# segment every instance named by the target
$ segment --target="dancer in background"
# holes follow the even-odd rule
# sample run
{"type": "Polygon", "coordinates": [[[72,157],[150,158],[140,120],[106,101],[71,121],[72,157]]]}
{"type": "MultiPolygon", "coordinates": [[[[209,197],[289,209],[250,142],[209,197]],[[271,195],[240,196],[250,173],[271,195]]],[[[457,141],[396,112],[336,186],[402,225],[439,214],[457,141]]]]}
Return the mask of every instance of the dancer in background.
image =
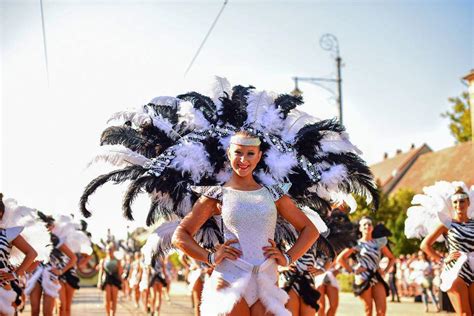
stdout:
{"type": "Polygon", "coordinates": [[[348,248],[341,252],[337,259],[337,263],[351,273],[355,273],[355,279],[353,287],[355,295],[359,297],[364,305],[365,315],[371,316],[373,311],[373,305],[375,302],[376,315],[381,316],[386,315],[386,298],[389,294],[389,288],[383,278],[394,263],[395,259],[393,255],[387,246],[387,237],[377,238],[373,238],[374,227],[371,218],[363,216],[359,223],[360,231],[362,235],[358,242],[358,245],[352,248],[348,248]],[[387,267],[383,271],[378,267],[382,256],[386,256],[389,260],[387,267]],[[356,254],[357,264],[353,269],[347,261],[352,254],[356,254]]]}
{"type": "Polygon", "coordinates": [[[322,255],[316,259],[318,269],[317,274],[315,278],[315,286],[317,290],[320,294],[320,298],[318,302],[319,306],[318,316],[335,316],[339,303],[339,286],[336,278],[338,271],[335,267],[335,262],[331,262],[330,257],[329,259],[326,255],[322,255]],[[326,296],[327,300],[328,304],[326,304],[326,296]]]}
{"type": "Polygon", "coordinates": [[[137,308],[139,307],[140,297],[140,290],[139,286],[143,271],[141,254],[140,252],[136,251],[134,254],[134,259],[131,265],[131,269],[130,280],[129,282],[132,296],[135,304],[136,309],[137,308]]]}
{"type": "Polygon", "coordinates": [[[131,273],[131,269],[132,259],[130,254],[129,253],[125,253],[125,255],[122,261],[123,272],[121,276],[122,282],[123,297],[125,297],[128,301],[131,297],[131,290],[129,280],[131,273]]]}
{"type": "Polygon", "coordinates": [[[150,278],[149,287],[151,292],[150,307],[152,316],[159,316],[162,303],[162,299],[163,289],[167,287],[167,281],[168,277],[163,259],[162,259],[157,256],[153,256],[150,267],[152,272],[150,278]]]}
{"type": "Polygon", "coordinates": [[[67,315],[71,313],[72,295],[69,299],[65,296],[65,292],[60,282],[60,278],[70,278],[67,273],[77,263],[77,258],[74,252],[81,252],[88,253],[92,251],[88,237],[80,230],[80,225],[74,223],[70,217],[63,215],[59,215],[57,222],[53,216],[44,214],[38,211],[38,217],[46,223],[46,227],[50,232],[53,248],[51,251],[48,263],[43,263],[39,265],[28,280],[25,291],[30,298],[32,315],[39,315],[42,295],[43,297],[43,314],[48,316],[53,314],[55,303],[55,299],[59,298],[59,310],[61,315],[67,315]]]}
{"type": "Polygon", "coordinates": [[[441,275],[441,290],[447,292],[453,306],[458,315],[472,315],[474,308],[474,270],[472,264],[474,257],[474,209],[471,205],[471,200],[474,196],[474,186],[469,190],[463,182],[448,182],[440,181],[429,187],[423,188],[424,194],[416,195],[412,202],[413,206],[408,209],[408,217],[405,224],[405,232],[408,238],[422,237],[426,235],[421,244],[421,249],[436,262],[442,261],[444,265],[441,275]],[[446,239],[449,254],[444,258],[433,249],[434,242],[446,239]]]}
{"type": "Polygon", "coordinates": [[[35,217],[34,210],[23,206],[19,206],[15,200],[11,199],[7,199],[3,202],[3,194],[0,192],[0,264],[2,268],[0,272],[0,314],[10,316],[14,315],[16,311],[16,307],[23,303],[21,299],[22,295],[22,290],[19,284],[19,278],[24,276],[25,273],[33,263],[35,258],[44,259],[47,254],[44,250],[49,244],[47,231],[42,224],[35,217]]]}
{"type": "Polygon", "coordinates": [[[106,313],[107,316],[115,316],[117,309],[118,292],[122,287],[122,282],[121,277],[123,270],[120,261],[114,256],[115,248],[114,244],[111,241],[106,248],[106,257],[100,261],[99,265],[98,282],[97,287],[104,291],[104,298],[106,313]]]}

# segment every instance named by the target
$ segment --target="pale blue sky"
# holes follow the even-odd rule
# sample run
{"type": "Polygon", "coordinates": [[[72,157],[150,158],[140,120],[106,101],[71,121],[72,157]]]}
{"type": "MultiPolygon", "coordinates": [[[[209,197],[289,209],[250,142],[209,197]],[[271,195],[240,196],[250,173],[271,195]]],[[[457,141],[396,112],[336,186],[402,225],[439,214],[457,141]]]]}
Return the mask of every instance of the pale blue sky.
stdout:
{"type": "MultiPolygon", "coordinates": [[[[174,95],[191,89],[206,92],[214,75],[226,76],[233,84],[251,84],[260,89],[288,92],[293,89],[292,76],[331,76],[336,71],[330,54],[319,47],[319,39],[325,32],[338,36],[344,66],[343,71],[344,119],[353,142],[359,146],[370,163],[378,162],[386,151],[393,155],[396,149],[407,150],[412,142],[419,146],[424,142],[436,150],[454,145],[445,121],[439,114],[448,109],[447,97],[459,95],[465,88],[459,79],[474,66],[474,1],[229,1],[215,29],[187,77],[183,77],[184,71],[221,6],[223,1],[190,1],[186,2],[144,1],[44,1],[51,83],[47,89],[42,40],[39,1],[0,1],[2,99],[1,124],[1,190],[27,204],[45,209],[68,210],[75,209],[82,187],[97,173],[84,167],[98,145],[98,138],[111,112],[146,103],[156,95],[174,95]]],[[[307,104],[302,108],[321,118],[337,116],[337,109],[329,94],[316,86],[301,84],[307,104]]],[[[96,194],[90,206],[119,216],[120,188],[106,188],[96,194]]],[[[144,197],[137,205],[148,202],[144,197]]],[[[95,222],[103,225],[103,221],[96,218],[95,222]]]]}

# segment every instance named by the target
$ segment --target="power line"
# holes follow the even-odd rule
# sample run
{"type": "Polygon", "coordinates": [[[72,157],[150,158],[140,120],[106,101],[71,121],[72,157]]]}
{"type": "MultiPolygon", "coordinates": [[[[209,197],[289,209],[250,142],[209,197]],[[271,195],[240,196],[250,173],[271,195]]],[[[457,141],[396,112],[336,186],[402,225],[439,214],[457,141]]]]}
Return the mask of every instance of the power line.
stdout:
{"type": "Polygon", "coordinates": [[[49,86],[49,67],[48,63],[47,44],[46,38],[45,23],[44,18],[43,1],[41,0],[40,1],[41,15],[42,25],[43,41],[44,53],[46,70],[48,86],[49,86]]]}
{"type": "Polygon", "coordinates": [[[212,31],[216,24],[219,18],[228,2],[228,0],[225,0],[219,12],[211,26],[208,32],[204,38],[202,42],[194,56],[191,62],[187,68],[184,74],[185,77],[193,65],[199,54],[204,45],[212,31]]]}

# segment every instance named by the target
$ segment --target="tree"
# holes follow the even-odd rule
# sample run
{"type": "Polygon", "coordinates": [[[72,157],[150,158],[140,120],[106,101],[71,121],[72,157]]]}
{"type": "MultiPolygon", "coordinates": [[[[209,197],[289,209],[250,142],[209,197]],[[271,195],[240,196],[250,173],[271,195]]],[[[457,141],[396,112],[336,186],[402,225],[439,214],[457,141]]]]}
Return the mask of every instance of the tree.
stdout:
{"type": "Polygon", "coordinates": [[[456,139],[456,143],[460,143],[465,142],[471,140],[471,118],[470,111],[469,96],[468,92],[463,92],[461,97],[452,97],[447,100],[452,104],[451,110],[441,114],[441,117],[448,118],[450,122],[449,126],[451,133],[456,139]]]}

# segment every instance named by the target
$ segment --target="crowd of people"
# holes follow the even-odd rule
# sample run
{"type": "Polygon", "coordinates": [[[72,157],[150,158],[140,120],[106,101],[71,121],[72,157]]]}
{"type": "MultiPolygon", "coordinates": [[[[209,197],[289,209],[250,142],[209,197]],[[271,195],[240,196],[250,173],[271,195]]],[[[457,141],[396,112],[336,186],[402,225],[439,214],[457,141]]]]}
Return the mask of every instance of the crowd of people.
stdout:
{"type": "MultiPolygon", "coordinates": [[[[474,216],[470,203],[474,192],[461,183],[437,183],[413,199],[414,206],[408,210],[405,232],[408,238],[423,238],[420,253],[397,260],[391,251],[388,238],[392,233],[381,223],[376,223],[369,217],[363,217],[355,224],[347,216],[358,208],[353,194],[362,196],[376,210],[379,200],[377,185],[359,150],[350,141],[344,127],[334,120],[318,120],[295,108],[303,102],[299,97],[255,91],[253,86],[232,86],[223,78],[218,78],[211,98],[192,91],[175,97],[158,97],[136,110],[116,113],[112,119],[122,121],[119,125],[108,126],[101,135],[103,150],[96,158],[117,165],[119,169],[97,177],[87,185],[80,199],[80,210],[85,217],[92,215],[87,206],[89,196],[108,181],[118,184],[129,181],[122,204],[124,216],[133,221],[132,201],[142,192],[147,192],[152,201],[145,223],[150,227],[145,245],[139,249],[128,249],[122,257],[117,256],[119,244],[108,239],[104,258],[99,261],[98,287],[103,290],[106,314],[115,316],[120,292],[146,313],[159,316],[163,295],[168,296],[172,281],[168,253],[177,251],[185,268],[195,314],[206,316],[294,316],[335,315],[339,306],[337,273],[354,274],[353,291],[363,304],[366,315],[385,315],[387,311],[387,299],[392,288],[392,299],[398,301],[400,295],[417,295],[420,291],[427,308],[430,301],[439,310],[435,292],[438,288],[447,293],[458,315],[472,315],[474,303],[474,216]],[[444,238],[447,245],[447,255],[440,253],[432,246],[444,238]]],[[[90,242],[85,233],[69,219],[11,207],[14,214],[31,216],[28,222],[18,220],[4,221],[0,234],[0,261],[8,271],[0,271],[0,314],[11,315],[24,293],[30,297],[33,315],[38,315],[41,296],[44,315],[51,315],[58,301],[60,315],[70,315],[74,291],[79,285],[73,268],[77,265],[76,253],[88,253],[90,242]],[[22,237],[30,227],[41,227],[49,248],[22,237]],[[13,245],[23,253],[22,261],[12,264],[8,258],[13,245]],[[47,258],[37,259],[38,252],[48,248],[47,258]],[[27,277],[23,292],[17,279],[27,277]]]]}

